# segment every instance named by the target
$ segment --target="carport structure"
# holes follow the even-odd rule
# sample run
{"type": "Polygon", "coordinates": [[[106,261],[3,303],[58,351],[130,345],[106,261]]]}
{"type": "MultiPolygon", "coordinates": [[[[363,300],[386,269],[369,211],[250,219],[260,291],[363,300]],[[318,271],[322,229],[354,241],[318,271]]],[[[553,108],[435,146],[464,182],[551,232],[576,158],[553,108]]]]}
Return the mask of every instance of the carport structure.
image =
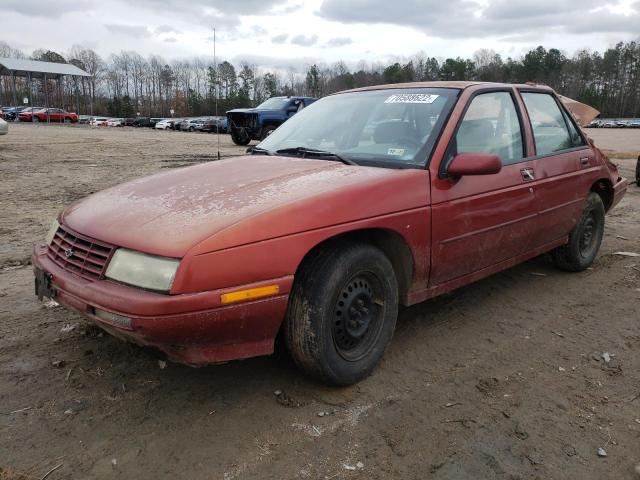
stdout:
{"type": "Polygon", "coordinates": [[[70,77],[74,83],[76,102],[76,111],[79,111],[79,92],[77,81],[79,77],[91,77],[91,75],[73,64],[69,64],[0,57],[0,77],[10,77],[11,98],[14,106],[18,106],[19,101],[17,92],[16,79],[24,79],[23,92],[28,92],[26,106],[33,106],[33,81],[40,81],[44,87],[44,107],[49,109],[52,94],[56,91],[50,91],[49,82],[54,80],[57,92],[58,100],[63,107],[63,82],[66,77],[70,77]]]}

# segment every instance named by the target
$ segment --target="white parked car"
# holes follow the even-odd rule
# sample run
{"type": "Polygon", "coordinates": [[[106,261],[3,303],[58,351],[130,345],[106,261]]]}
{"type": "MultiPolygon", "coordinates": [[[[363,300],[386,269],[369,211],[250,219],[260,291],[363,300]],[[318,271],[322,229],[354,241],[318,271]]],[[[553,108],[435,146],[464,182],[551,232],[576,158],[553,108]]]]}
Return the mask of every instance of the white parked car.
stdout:
{"type": "Polygon", "coordinates": [[[109,119],[105,117],[95,117],[91,119],[90,124],[91,126],[95,127],[102,126],[106,126],[109,119]]]}
{"type": "Polygon", "coordinates": [[[92,127],[106,127],[109,120],[108,118],[104,117],[93,117],[89,123],[92,127]]]}
{"type": "Polygon", "coordinates": [[[123,126],[123,119],[121,118],[112,118],[107,121],[107,126],[112,127],[118,127],[123,126]]]}
{"type": "Polygon", "coordinates": [[[175,120],[172,119],[164,119],[156,123],[154,128],[157,129],[165,130],[171,128],[171,122],[175,120]]]}
{"type": "Polygon", "coordinates": [[[4,135],[8,133],[8,123],[1,118],[0,119],[0,135],[4,135]]]}

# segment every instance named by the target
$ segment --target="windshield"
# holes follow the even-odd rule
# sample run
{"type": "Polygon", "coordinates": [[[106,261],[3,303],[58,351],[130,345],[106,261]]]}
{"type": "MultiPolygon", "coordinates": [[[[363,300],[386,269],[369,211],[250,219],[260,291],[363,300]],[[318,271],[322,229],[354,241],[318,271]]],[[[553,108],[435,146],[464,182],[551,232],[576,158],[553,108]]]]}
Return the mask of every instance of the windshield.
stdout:
{"type": "Polygon", "coordinates": [[[259,144],[260,148],[276,153],[281,150],[299,148],[330,152],[358,164],[401,168],[425,166],[445,121],[459,93],[458,89],[413,88],[364,91],[332,95],[315,102],[291,118],[259,144]]]}
{"type": "Polygon", "coordinates": [[[289,100],[288,98],[276,97],[272,97],[259,105],[256,109],[282,109],[288,104],[289,100]]]}

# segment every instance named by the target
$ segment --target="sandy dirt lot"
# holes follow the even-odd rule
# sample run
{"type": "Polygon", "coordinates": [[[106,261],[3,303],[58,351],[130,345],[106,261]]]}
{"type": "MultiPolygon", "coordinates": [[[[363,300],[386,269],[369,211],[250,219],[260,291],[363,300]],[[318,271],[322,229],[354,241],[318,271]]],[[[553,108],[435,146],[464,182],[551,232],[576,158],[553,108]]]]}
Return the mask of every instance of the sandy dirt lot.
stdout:
{"type": "MultiPolygon", "coordinates": [[[[0,479],[38,479],[57,466],[47,479],[155,478],[160,479],[426,479],[639,479],[640,455],[640,259],[613,255],[617,250],[640,252],[640,189],[634,185],[620,205],[607,218],[607,231],[600,255],[591,269],[579,274],[561,273],[544,256],[439,298],[402,311],[394,340],[378,370],[360,385],[339,389],[325,387],[303,377],[284,355],[195,369],[170,363],[161,370],[156,352],[132,346],[86,326],[80,317],[62,308],[43,305],[34,298],[29,257],[32,243],[42,240],[52,218],[66,205],[90,193],[141,175],[215,158],[215,135],[146,130],[12,125],[9,136],[0,137],[0,465],[0,479]],[[607,457],[598,457],[598,447],[606,450],[607,457]]],[[[623,158],[615,160],[627,177],[632,177],[633,156],[640,154],[640,130],[590,130],[597,144],[623,158]]],[[[221,135],[222,155],[242,153],[221,135]]]]}

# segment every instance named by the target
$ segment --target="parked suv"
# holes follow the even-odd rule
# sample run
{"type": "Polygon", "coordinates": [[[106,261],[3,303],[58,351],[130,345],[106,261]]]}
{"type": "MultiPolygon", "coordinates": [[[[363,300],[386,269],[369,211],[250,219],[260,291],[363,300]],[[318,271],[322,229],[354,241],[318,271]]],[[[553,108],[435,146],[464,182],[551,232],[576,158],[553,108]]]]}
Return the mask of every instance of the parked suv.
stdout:
{"type": "Polygon", "coordinates": [[[182,131],[188,131],[192,132],[201,130],[201,129],[205,122],[205,120],[200,118],[194,119],[184,119],[179,125],[179,129],[182,131]]]}
{"type": "Polygon", "coordinates": [[[164,351],[171,359],[194,366],[273,353],[275,337],[280,335],[299,368],[324,382],[340,385],[356,383],[372,372],[392,338],[400,305],[409,306],[455,289],[549,251],[558,269],[575,272],[590,268],[598,253],[605,229],[605,216],[622,198],[629,182],[587,137],[550,87],[466,82],[427,82],[369,87],[327,96],[300,112],[251,150],[252,154],[170,171],[116,186],[73,203],[54,220],[45,241],[35,247],[32,258],[37,296],[54,298],[116,336],[164,351]]]}
{"type": "Polygon", "coordinates": [[[227,112],[228,126],[233,142],[238,145],[246,145],[252,140],[263,140],[275,129],[298,112],[313,103],[317,99],[310,97],[272,97],[255,108],[243,109],[235,109],[227,112]]]}
{"type": "Polygon", "coordinates": [[[203,132],[216,133],[227,133],[228,127],[228,121],[226,117],[219,116],[210,118],[205,121],[200,130],[203,132]]]}

